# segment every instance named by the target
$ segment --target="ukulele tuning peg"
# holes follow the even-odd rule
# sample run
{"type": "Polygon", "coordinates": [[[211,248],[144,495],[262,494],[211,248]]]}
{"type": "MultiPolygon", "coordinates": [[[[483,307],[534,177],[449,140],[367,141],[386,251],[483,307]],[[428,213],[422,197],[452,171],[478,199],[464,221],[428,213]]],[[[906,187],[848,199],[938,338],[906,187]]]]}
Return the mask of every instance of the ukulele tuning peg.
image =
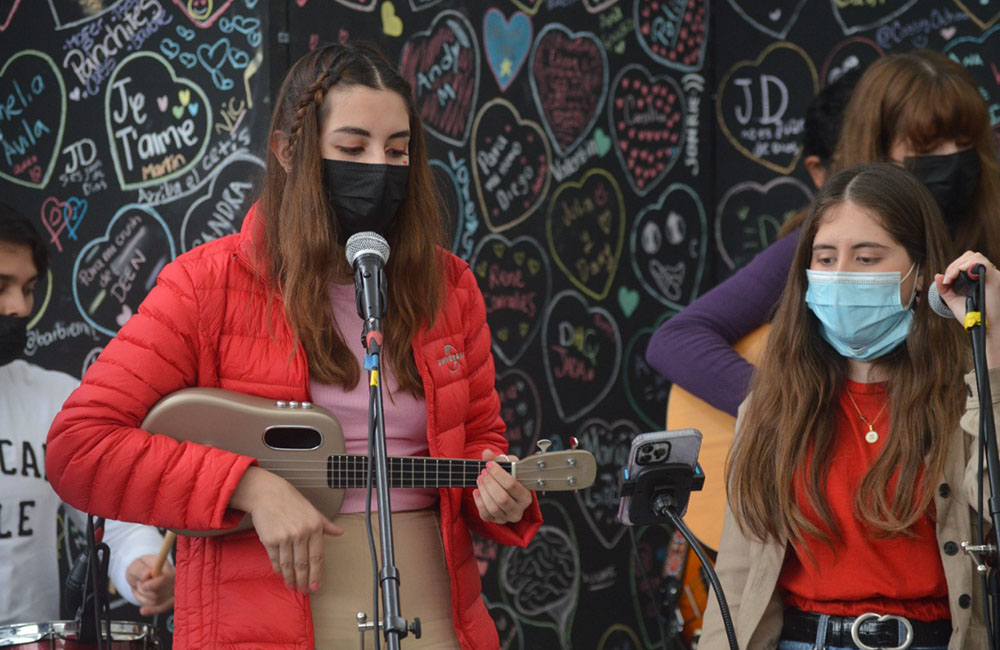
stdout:
{"type": "Polygon", "coordinates": [[[547,439],[539,439],[536,444],[539,449],[541,453],[547,452],[551,445],[551,441],[547,439]]]}
{"type": "Polygon", "coordinates": [[[575,449],[577,448],[579,444],[579,440],[575,436],[571,436],[570,439],[570,447],[571,449],[575,449]]]}

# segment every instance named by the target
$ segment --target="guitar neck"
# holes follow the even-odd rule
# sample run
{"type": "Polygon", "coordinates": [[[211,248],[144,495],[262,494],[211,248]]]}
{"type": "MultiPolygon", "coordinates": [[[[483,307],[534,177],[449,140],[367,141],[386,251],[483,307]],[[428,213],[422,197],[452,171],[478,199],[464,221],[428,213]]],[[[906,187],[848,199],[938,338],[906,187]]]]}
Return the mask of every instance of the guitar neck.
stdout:
{"type": "MultiPolygon", "coordinates": [[[[486,467],[486,461],[421,457],[389,457],[387,465],[390,488],[435,488],[472,487],[476,486],[478,477],[486,467]]],[[[368,457],[363,455],[330,455],[327,462],[327,479],[328,487],[333,489],[356,488],[366,488],[368,472],[368,457]]],[[[511,462],[496,462],[500,466],[511,473],[514,463],[511,462]]]]}

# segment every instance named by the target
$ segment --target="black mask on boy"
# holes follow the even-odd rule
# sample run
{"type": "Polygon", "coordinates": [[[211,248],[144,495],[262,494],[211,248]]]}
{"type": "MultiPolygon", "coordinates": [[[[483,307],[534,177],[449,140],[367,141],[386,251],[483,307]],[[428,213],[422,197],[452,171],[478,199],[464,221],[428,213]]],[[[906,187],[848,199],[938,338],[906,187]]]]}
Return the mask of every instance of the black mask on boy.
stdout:
{"type": "Polygon", "coordinates": [[[0,366],[6,365],[21,356],[27,344],[27,329],[28,317],[23,317],[8,315],[0,315],[0,366]]]}

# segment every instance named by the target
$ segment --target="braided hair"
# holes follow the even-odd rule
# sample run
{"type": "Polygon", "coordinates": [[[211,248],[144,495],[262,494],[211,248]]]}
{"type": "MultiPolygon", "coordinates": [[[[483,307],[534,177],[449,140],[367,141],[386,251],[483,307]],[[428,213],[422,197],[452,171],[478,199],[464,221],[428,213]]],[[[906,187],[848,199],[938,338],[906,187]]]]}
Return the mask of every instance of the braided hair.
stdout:
{"type": "Polygon", "coordinates": [[[298,341],[304,346],[312,375],[322,382],[353,389],[361,376],[355,359],[339,332],[327,298],[328,285],[339,278],[350,277],[351,270],[338,239],[338,225],[323,187],[321,141],[323,124],[332,106],[327,97],[359,86],[398,94],[404,100],[409,116],[409,178],[406,196],[387,235],[393,251],[385,270],[389,281],[385,323],[387,360],[403,390],[422,396],[423,387],[412,356],[411,341],[421,328],[431,325],[442,301],[443,281],[437,247],[444,241],[443,221],[427,158],[423,129],[409,83],[375,46],[367,43],[327,44],[302,57],[289,70],[277,96],[270,129],[270,147],[258,213],[260,218],[253,238],[258,270],[274,296],[279,296],[287,318],[298,341]]]}

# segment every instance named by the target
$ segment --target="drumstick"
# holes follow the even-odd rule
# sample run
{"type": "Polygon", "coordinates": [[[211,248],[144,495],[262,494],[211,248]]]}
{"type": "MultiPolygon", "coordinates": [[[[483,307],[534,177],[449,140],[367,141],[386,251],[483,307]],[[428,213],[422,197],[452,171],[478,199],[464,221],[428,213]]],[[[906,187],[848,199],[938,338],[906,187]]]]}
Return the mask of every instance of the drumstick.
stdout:
{"type": "Polygon", "coordinates": [[[163,542],[155,563],[151,570],[151,577],[156,577],[160,575],[162,570],[162,567],[176,538],[176,533],[172,531],[168,531],[164,536],[163,542]]]}

